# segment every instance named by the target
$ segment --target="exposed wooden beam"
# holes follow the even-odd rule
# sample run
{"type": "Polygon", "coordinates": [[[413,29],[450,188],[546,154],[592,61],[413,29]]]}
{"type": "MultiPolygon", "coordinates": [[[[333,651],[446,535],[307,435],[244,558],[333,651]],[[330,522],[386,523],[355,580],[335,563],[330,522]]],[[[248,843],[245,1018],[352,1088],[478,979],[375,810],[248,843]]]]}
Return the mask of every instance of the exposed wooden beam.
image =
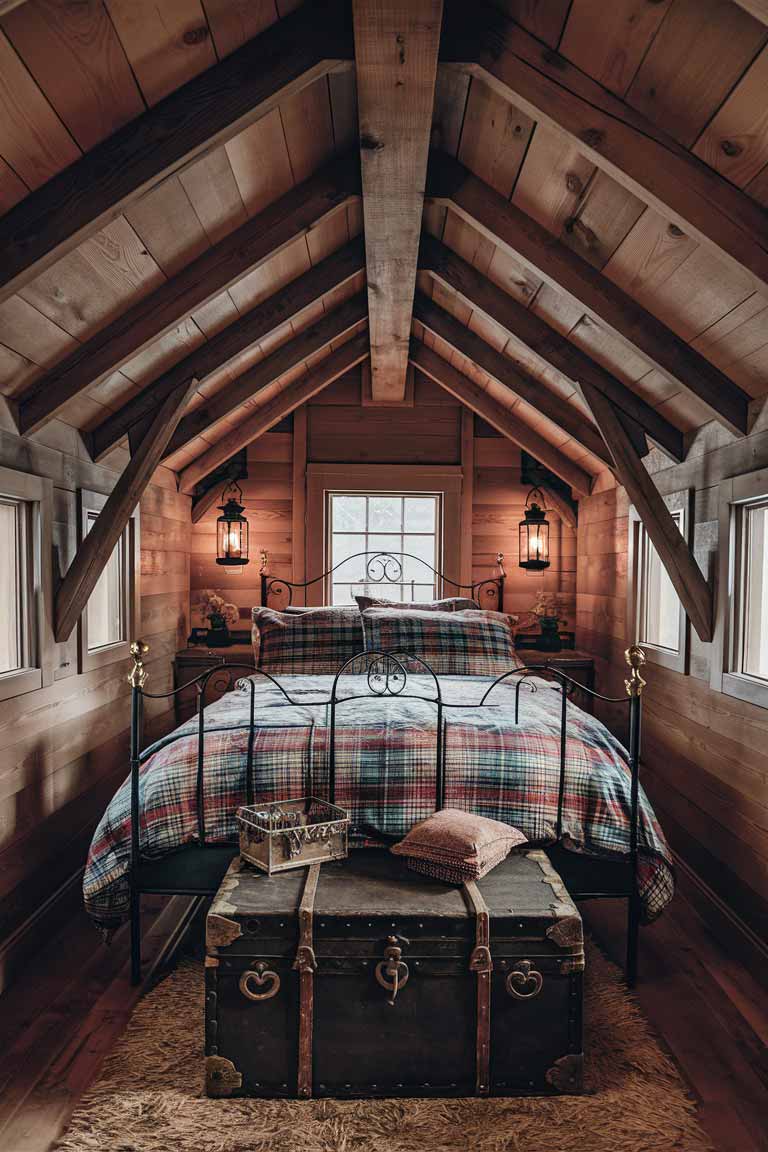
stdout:
{"type": "Polygon", "coordinates": [[[140,194],[202,154],[227,141],[277,105],[282,100],[351,58],[352,42],[347,8],[342,0],[312,0],[247,43],[212,68],[206,70],[116,132],[19,203],[0,220],[0,302],[118,214],[140,194]]]}
{"type": "Polygon", "coordinates": [[[218,504],[221,498],[221,491],[227,482],[222,480],[222,483],[214,486],[193,501],[191,512],[191,519],[193,524],[201,521],[209,510],[218,504]]]}
{"type": "Polygon", "coordinates": [[[756,291],[768,293],[768,219],[758,203],[667,135],[664,131],[534,37],[492,4],[447,0],[440,60],[470,62],[468,69],[537,121],[553,125],[576,143],[581,152],[623,186],[664,215],[736,269],[750,273],[756,291]]]}
{"type": "Polygon", "coordinates": [[[702,642],[711,642],[713,635],[713,597],[712,590],[701,572],[688,544],[680,532],[653,480],[635,451],[611,401],[591,384],[581,384],[582,392],[613,456],[616,475],[635,507],[689,618],[702,642]]]}
{"type": "Polygon", "coordinates": [[[270,355],[242,374],[214,395],[203,405],[195,409],[182,419],[167,445],[165,456],[170,456],[198,436],[205,436],[212,425],[223,419],[293,368],[317,353],[366,319],[367,309],[365,294],[360,293],[300,332],[270,355]]]}
{"type": "Polygon", "coordinates": [[[630,344],[666,375],[704,402],[714,419],[739,436],[747,433],[749,396],[695,350],[602,274],[531,218],[473,175],[457,161],[442,154],[434,154],[430,162],[427,193],[436,200],[447,201],[456,212],[484,235],[514,255],[557,290],[567,292],[584,307],[585,312],[630,344]]]}
{"type": "Polygon", "coordinates": [[[130,517],[161,460],[165,447],[180,419],[185,406],[197,386],[195,378],[180,383],[163,403],[137,450],[129,461],[92,528],[82,541],[56,594],[54,613],[54,633],[56,642],[62,643],[67,640],[86,606],[89,598],[130,517]]]}
{"type": "Polygon", "coordinates": [[[768,0],[735,0],[735,3],[749,13],[756,19],[764,24],[768,25],[768,0]]]}
{"type": "Polygon", "coordinates": [[[206,476],[232,455],[246,446],[363,360],[369,356],[368,333],[361,332],[329,356],[305,377],[287,387],[265,405],[255,407],[252,414],[227,433],[183,470],[179,476],[180,491],[188,493],[206,476]]]}
{"type": "Polygon", "coordinates": [[[610,455],[598,431],[580,411],[566,400],[556,395],[524,370],[502,352],[497,351],[446,311],[422,294],[416,293],[413,316],[428,329],[518,397],[524,400],[588,450],[610,468],[612,463],[610,455]]]}
{"type": "Polygon", "coordinates": [[[578,526],[577,513],[569,504],[563,496],[547,483],[543,483],[536,486],[545,494],[546,501],[557,513],[562,521],[576,532],[578,526]]]}
{"type": "Polygon", "coordinates": [[[356,238],[341,249],[231,323],[224,329],[171,368],[101,422],[85,439],[94,460],[98,460],[138,423],[153,413],[179,381],[194,374],[202,383],[214,372],[243,350],[255,344],[300,314],[305,308],[321,299],[326,293],[348,281],[364,268],[364,254],[362,238],[356,238]]]}
{"type": "Polygon", "coordinates": [[[352,196],[359,195],[359,171],[356,155],[335,160],[197,258],[151,293],[136,302],[33,384],[18,401],[19,432],[27,436],[56,414],[67,401],[112,372],[212,298],[274,256],[330,214],[343,208],[352,196]]]}
{"type": "Polygon", "coordinates": [[[410,330],[442,14],[442,0],[352,0],[353,11],[370,326],[372,398],[376,401],[403,401],[405,394],[410,330]]]}
{"type": "Polygon", "coordinates": [[[410,360],[416,368],[450,393],[463,404],[557,475],[575,491],[581,495],[588,495],[591,489],[592,479],[590,475],[524,422],[500,404],[484,390],[420,341],[412,339],[410,347],[410,360]]]}
{"type": "Polygon", "coordinates": [[[420,251],[420,266],[430,272],[432,276],[463,298],[470,306],[482,312],[569,380],[585,379],[599,388],[634,422],[649,435],[676,460],[680,461],[684,458],[683,434],[658,412],[541,318],[520,303],[436,238],[423,234],[420,251]]]}

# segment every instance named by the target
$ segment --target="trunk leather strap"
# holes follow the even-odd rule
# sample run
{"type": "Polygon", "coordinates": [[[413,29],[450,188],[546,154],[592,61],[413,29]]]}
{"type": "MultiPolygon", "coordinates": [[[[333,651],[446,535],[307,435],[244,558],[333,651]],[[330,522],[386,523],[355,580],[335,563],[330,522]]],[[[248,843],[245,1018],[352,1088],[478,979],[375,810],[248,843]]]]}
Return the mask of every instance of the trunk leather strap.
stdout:
{"type": "Polygon", "coordinates": [[[467,901],[475,917],[476,933],[476,943],[471,955],[469,969],[477,974],[477,1029],[476,1052],[476,1095],[488,1095],[490,1090],[490,1027],[492,959],[490,949],[490,920],[488,907],[475,881],[466,881],[463,887],[467,901]]]}
{"type": "Polygon", "coordinates": [[[321,865],[317,863],[309,867],[298,912],[299,924],[299,943],[293,967],[299,974],[299,1024],[297,1094],[302,1098],[310,1098],[312,1094],[312,1058],[313,1036],[314,979],[317,964],[313,947],[313,921],[314,905],[321,865]]]}

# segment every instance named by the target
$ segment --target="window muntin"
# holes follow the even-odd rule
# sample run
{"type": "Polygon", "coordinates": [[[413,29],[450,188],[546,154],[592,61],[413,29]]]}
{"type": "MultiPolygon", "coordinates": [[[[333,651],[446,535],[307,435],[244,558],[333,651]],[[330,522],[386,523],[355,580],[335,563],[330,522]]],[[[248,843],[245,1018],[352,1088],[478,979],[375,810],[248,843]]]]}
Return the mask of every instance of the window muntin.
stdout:
{"type": "Polygon", "coordinates": [[[21,671],[26,666],[30,644],[26,643],[29,632],[29,607],[27,591],[28,569],[28,558],[26,552],[26,533],[27,507],[25,502],[0,496],[0,604],[6,606],[0,616],[0,675],[21,671]]]}
{"type": "MultiPolygon", "coordinates": [[[[638,642],[675,653],[679,650],[680,638],[680,600],[656,550],[644,529],[641,529],[641,569],[638,642]]],[[[679,530],[683,533],[683,511],[670,513],[679,530]]]]}
{"type": "Polygon", "coordinates": [[[768,683],[768,498],[739,505],[736,510],[738,534],[741,540],[740,557],[740,570],[737,575],[738,592],[736,610],[735,646],[732,671],[768,683]]]}
{"type": "Polygon", "coordinates": [[[429,601],[439,594],[436,575],[431,570],[439,567],[442,502],[440,493],[354,492],[329,492],[327,503],[327,555],[329,569],[340,565],[331,575],[330,604],[352,604],[356,595],[377,595],[396,601],[429,601]],[[366,573],[366,557],[359,553],[378,553],[407,554],[400,565],[397,561],[373,561],[366,573]]]}
{"type": "MultiPolygon", "coordinates": [[[[121,537],[109,558],[89,599],[86,607],[87,627],[87,652],[95,652],[126,640],[127,569],[125,561],[125,540],[121,537]]],[[[90,531],[98,518],[99,512],[88,511],[86,515],[86,531],[90,531]]]]}

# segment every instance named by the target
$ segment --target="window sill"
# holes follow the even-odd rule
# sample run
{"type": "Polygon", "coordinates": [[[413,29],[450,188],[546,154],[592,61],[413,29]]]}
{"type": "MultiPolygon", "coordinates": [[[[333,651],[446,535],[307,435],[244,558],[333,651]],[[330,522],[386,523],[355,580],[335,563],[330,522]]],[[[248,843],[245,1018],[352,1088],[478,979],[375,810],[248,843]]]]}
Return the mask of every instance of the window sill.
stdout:
{"type": "Polygon", "coordinates": [[[0,674],[0,700],[7,700],[42,688],[42,670],[38,668],[30,668],[0,674]]]}
{"type": "Polygon", "coordinates": [[[751,677],[730,672],[732,673],[723,673],[720,691],[725,694],[764,708],[768,708],[768,683],[751,677]]]}

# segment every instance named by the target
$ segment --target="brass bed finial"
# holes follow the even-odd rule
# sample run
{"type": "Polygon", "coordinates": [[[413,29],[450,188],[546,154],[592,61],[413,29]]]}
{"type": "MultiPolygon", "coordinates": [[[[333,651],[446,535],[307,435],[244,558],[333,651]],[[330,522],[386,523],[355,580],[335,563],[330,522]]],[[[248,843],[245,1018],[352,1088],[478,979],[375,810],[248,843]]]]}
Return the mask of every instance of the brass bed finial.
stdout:
{"type": "Polygon", "coordinates": [[[143,661],[144,656],[149,652],[149,646],[144,640],[138,639],[130,643],[130,654],[133,660],[133,667],[128,676],[128,681],[133,688],[138,688],[143,689],[148,674],[143,661]]]}
{"type": "Polygon", "coordinates": [[[629,679],[625,680],[625,688],[629,696],[640,696],[646,684],[639,671],[647,661],[644,651],[637,645],[631,645],[625,652],[625,659],[631,670],[629,679]]]}
{"type": "Polygon", "coordinates": [[[498,552],[496,557],[496,561],[499,571],[500,576],[505,577],[506,574],[504,568],[504,555],[502,552],[498,552]]]}
{"type": "Polygon", "coordinates": [[[260,554],[260,563],[259,574],[263,573],[267,571],[268,561],[268,554],[265,549],[261,549],[260,554]]]}

